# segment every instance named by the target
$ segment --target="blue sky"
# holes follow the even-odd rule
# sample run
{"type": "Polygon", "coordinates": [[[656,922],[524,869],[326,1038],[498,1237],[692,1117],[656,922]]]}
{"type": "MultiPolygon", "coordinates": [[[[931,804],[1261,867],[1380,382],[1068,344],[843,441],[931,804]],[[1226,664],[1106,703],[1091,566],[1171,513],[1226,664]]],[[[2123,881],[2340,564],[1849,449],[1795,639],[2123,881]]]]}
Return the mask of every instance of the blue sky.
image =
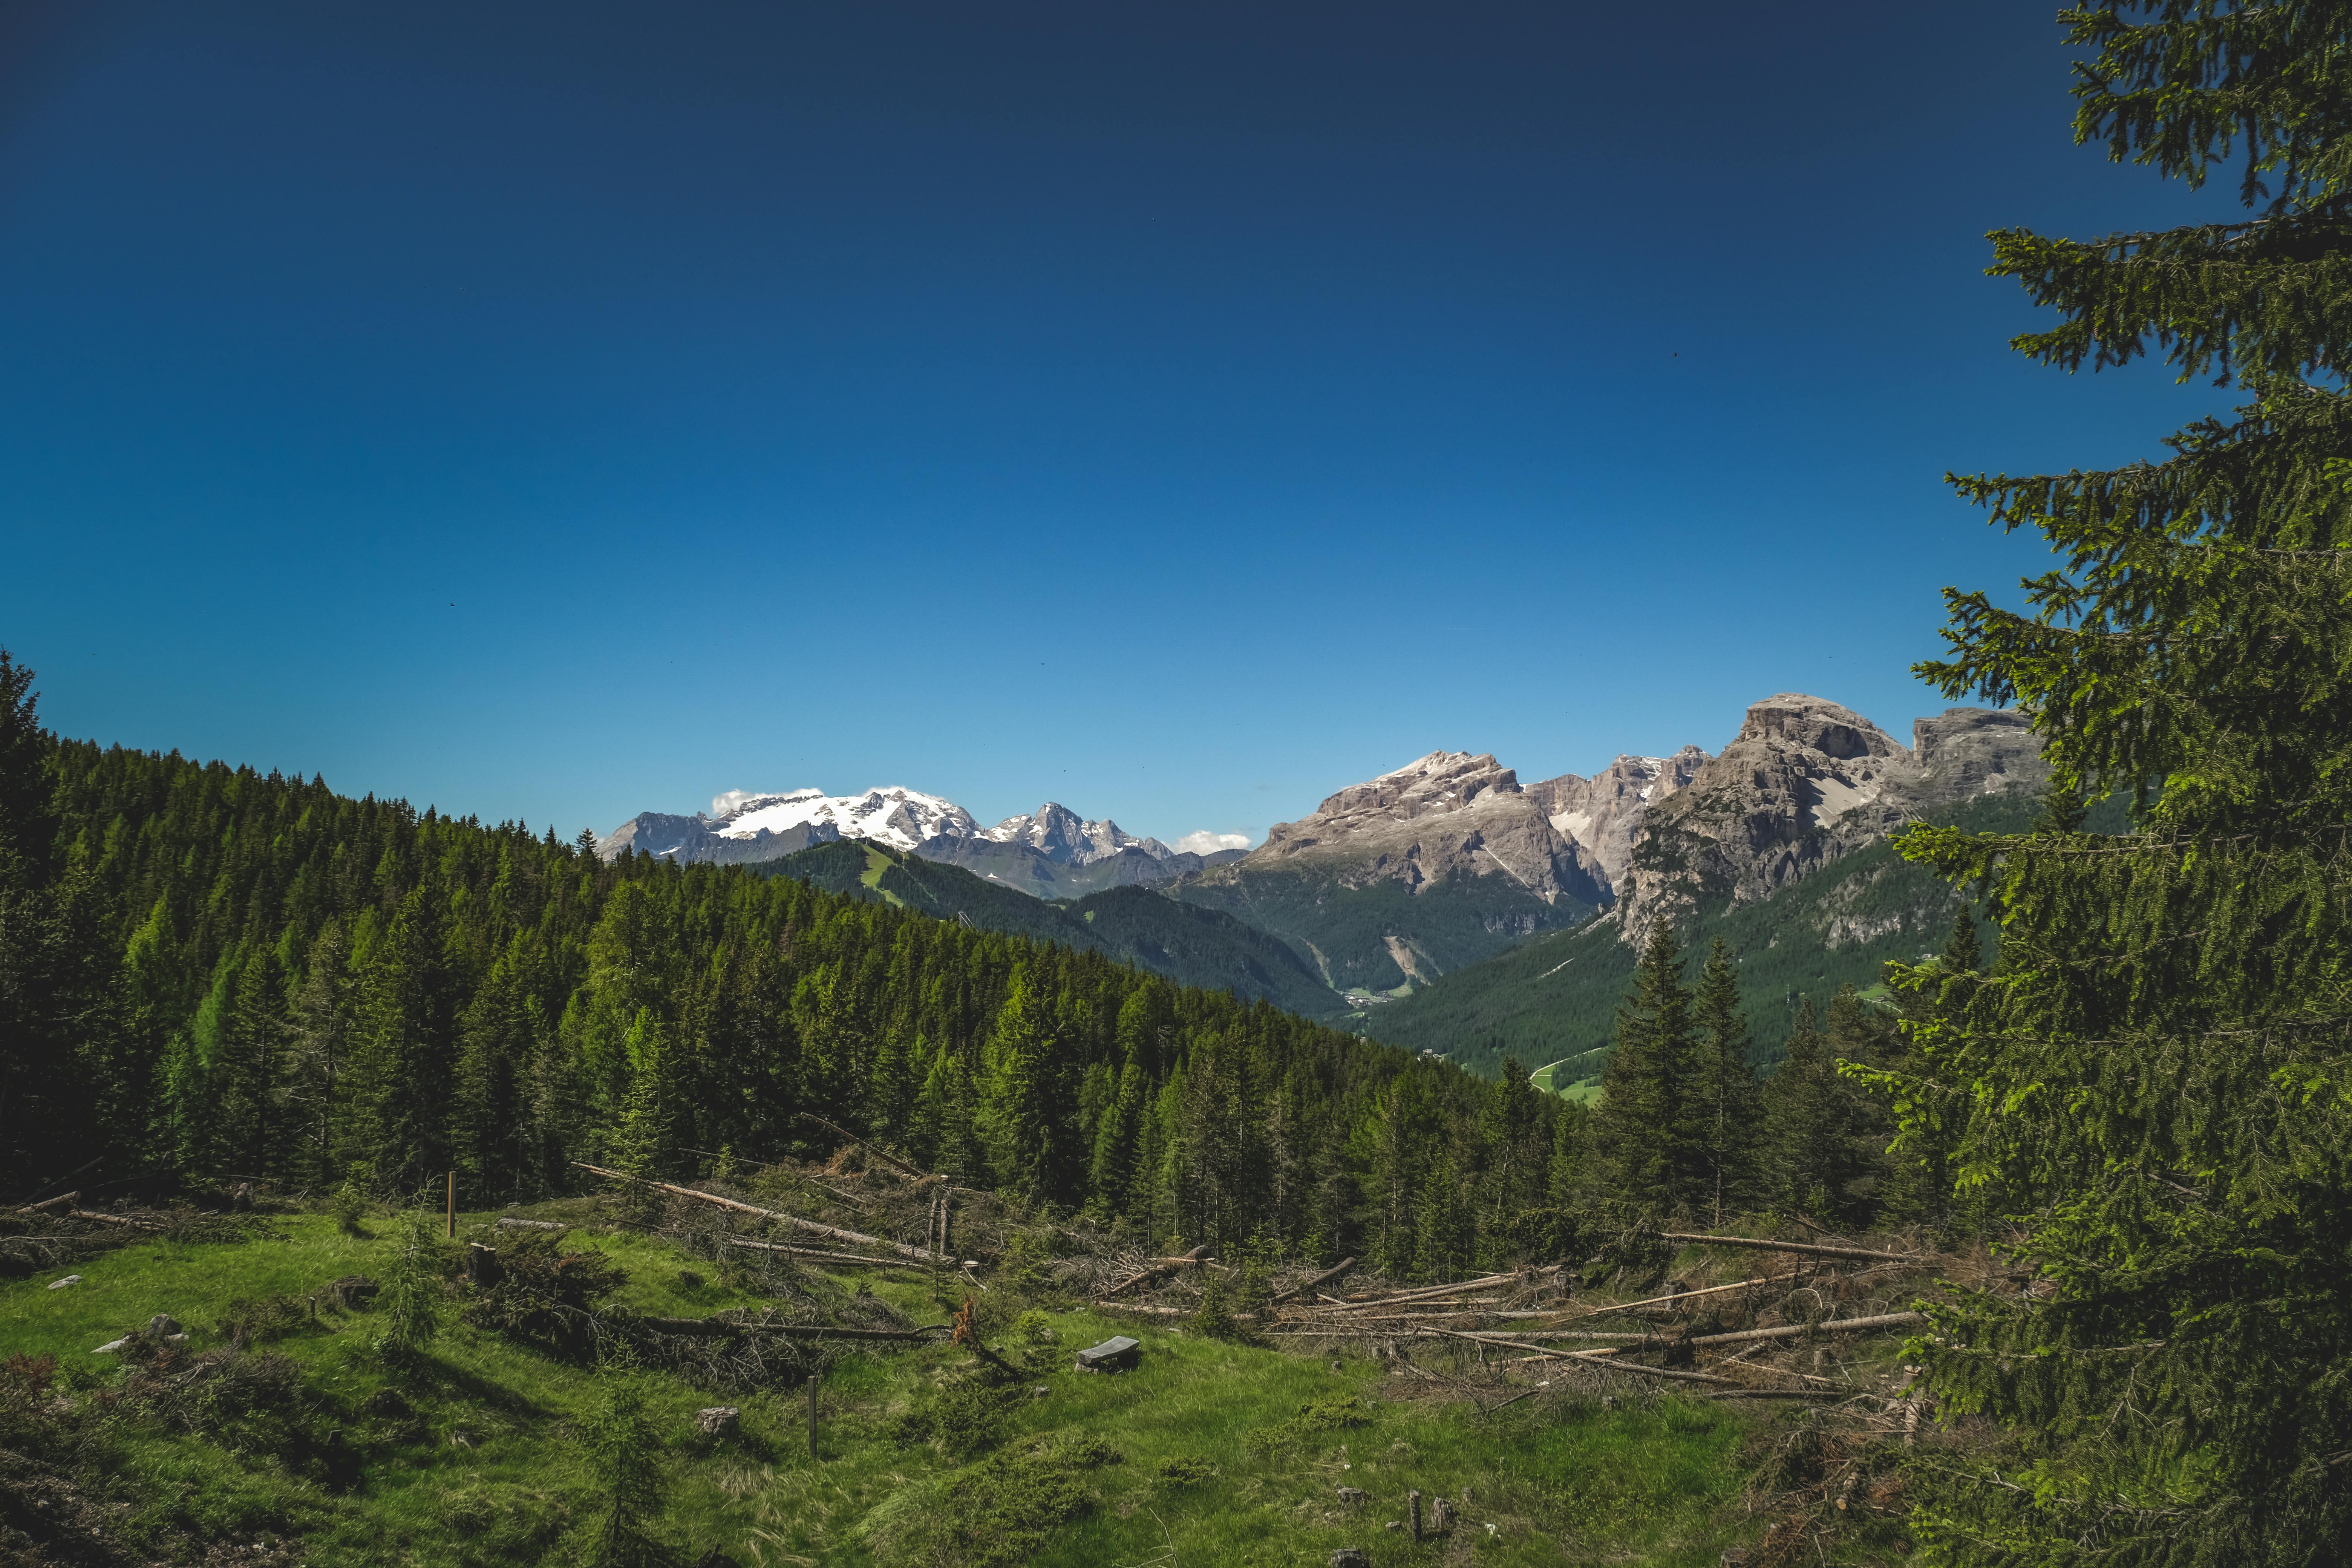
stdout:
{"type": "Polygon", "coordinates": [[[2035,321],[2013,287],[1981,276],[1991,226],[2094,234],[2219,210],[2069,141],[2066,58],[2047,0],[1967,5],[908,5],[164,6],[0,8],[0,641],[40,671],[45,720],[64,733],[323,775],[336,787],[574,832],[730,790],[903,784],[951,796],[988,821],[1053,798],[1142,833],[1262,832],[1339,787],[1437,748],[1490,751],[1528,780],[1729,736],[1749,700],[1792,689],[1842,700],[1897,731],[1943,704],[1906,672],[1936,649],[1943,585],[2002,586],[2047,559],[1949,498],[1943,471],[2105,466],[2139,457],[2219,395],[2151,373],[2067,377],[2017,359],[2005,340],[2035,321]]]}

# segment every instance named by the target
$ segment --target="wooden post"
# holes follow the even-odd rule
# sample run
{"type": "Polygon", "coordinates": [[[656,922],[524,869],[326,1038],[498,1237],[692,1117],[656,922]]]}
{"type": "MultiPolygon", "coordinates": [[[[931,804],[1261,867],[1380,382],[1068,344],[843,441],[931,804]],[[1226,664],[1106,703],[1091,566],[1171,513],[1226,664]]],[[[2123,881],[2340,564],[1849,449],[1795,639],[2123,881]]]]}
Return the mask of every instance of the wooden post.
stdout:
{"type": "Polygon", "coordinates": [[[447,1172],[446,1182],[446,1238],[454,1240],[456,1212],[455,1185],[456,1171],[447,1172]]]}
{"type": "Polygon", "coordinates": [[[807,1383],[808,1403],[808,1444],[810,1456],[814,1461],[818,1455],[819,1384],[822,1363],[812,1368],[807,1383]]]}

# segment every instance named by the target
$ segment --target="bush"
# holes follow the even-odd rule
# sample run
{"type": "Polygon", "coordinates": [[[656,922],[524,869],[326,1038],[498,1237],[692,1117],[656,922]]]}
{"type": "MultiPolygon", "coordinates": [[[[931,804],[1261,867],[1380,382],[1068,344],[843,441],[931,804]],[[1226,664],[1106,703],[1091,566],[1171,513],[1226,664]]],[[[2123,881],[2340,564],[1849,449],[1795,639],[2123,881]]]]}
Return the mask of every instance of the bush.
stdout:
{"type": "Polygon", "coordinates": [[[1080,1440],[991,1458],[964,1474],[950,1488],[927,1555],[941,1568],[1019,1568],[1034,1560],[1053,1530],[1090,1511],[1096,1500],[1083,1479],[1083,1471],[1118,1460],[1118,1454],[1098,1440],[1080,1440]]]}
{"type": "Polygon", "coordinates": [[[1203,1286],[1200,1305],[1189,1323],[1197,1331],[1210,1338],[1238,1343],[1255,1343],[1256,1337],[1252,1326],[1236,1313],[1233,1289],[1222,1279],[1213,1275],[1203,1286]]]}
{"type": "Polygon", "coordinates": [[[216,1325],[216,1331],[237,1348],[283,1338],[312,1324],[316,1318],[315,1301],[310,1298],[284,1294],[234,1301],[216,1325]]]}
{"type": "Polygon", "coordinates": [[[595,1485],[594,1510],[587,1524],[583,1556],[589,1568],[632,1568],[656,1561],[662,1553],[648,1527],[666,1504],[667,1480],[658,1436],[645,1413],[646,1393],[638,1374],[624,1361],[608,1362],[599,1374],[599,1396],[581,1435],[595,1485]]]}
{"type": "Polygon", "coordinates": [[[560,1251],[556,1237],[542,1233],[505,1242],[500,1252],[501,1278],[497,1285],[475,1292],[463,1312],[465,1320],[567,1359],[583,1362],[594,1357],[598,1342],[594,1321],[595,1304],[626,1282],[626,1274],[600,1251],[560,1251]]]}
{"type": "Polygon", "coordinates": [[[900,1444],[911,1447],[933,1442],[952,1457],[965,1459],[998,1447],[1008,1436],[1011,1414],[1020,1396],[978,1380],[962,1380],[950,1384],[930,1401],[896,1422],[893,1435],[900,1444]]]}
{"type": "Polygon", "coordinates": [[[1217,1467],[1209,1461],[1188,1458],[1179,1458],[1162,1461],[1156,1471],[1161,1479],[1175,1485],[1189,1485],[1199,1484],[1215,1478],[1218,1473],[1217,1467]]]}
{"type": "Polygon", "coordinates": [[[446,1261],[445,1247],[429,1216],[420,1210],[403,1215],[385,1285],[376,1301],[384,1317],[375,1342],[389,1365],[412,1368],[441,1330],[446,1303],[442,1279],[446,1261]]]}
{"type": "Polygon", "coordinates": [[[361,1221],[366,1211],[366,1196],[355,1181],[348,1179],[334,1192],[330,1201],[330,1213],[343,1234],[355,1237],[361,1234],[361,1221]]]}

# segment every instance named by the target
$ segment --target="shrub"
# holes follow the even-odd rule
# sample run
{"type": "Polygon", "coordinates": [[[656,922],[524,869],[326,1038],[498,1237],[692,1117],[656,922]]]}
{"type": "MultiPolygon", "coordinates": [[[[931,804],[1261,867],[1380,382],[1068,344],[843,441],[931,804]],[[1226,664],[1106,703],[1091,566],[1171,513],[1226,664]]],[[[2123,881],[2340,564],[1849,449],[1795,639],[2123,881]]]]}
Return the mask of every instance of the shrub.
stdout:
{"type": "Polygon", "coordinates": [[[475,1292],[464,1310],[465,1320],[571,1360],[587,1361],[596,1352],[595,1304],[626,1281],[626,1274],[600,1251],[559,1251],[558,1238],[542,1233],[505,1242],[500,1252],[501,1278],[497,1285],[475,1292]]]}
{"type": "Polygon", "coordinates": [[[282,1338],[315,1322],[315,1304],[311,1298],[283,1294],[233,1301],[216,1325],[216,1331],[237,1348],[282,1338]]]}
{"type": "Polygon", "coordinates": [[[998,1447],[1009,1433],[1011,1413],[1019,1396],[976,1378],[952,1382],[930,1400],[897,1422],[893,1433],[898,1442],[908,1447],[934,1442],[953,1458],[967,1458],[998,1447]]]}
{"type": "Polygon", "coordinates": [[[581,1435],[594,1484],[594,1510],[587,1524],[583,1557],[591,1568],[635,1568],[659,1559],[659,1546],[648,1528],[666,1504],[667,1479],[658,1436],[645,1412],[645,1391],[638,1373],[626,1362],[608,1362],[599,1373],[599,1395],[581,1435]]]}
{"type": "Polygon", "coordinates": [[[1082,1478],[1086,1470],[1118,1460],[1118,1454],[1098,1440],[1082,1440],[992,1458],[965,1473],[950,1488],[927,1555],[941,1568],[1018,1568],[1033,1560],[1054,1529],[1090,1511],[1096,1500],[1082,1478]]]}
{"type": "Polygon", "coordinates": [[[420,1210],[403,1215],[385,1285],[376,1301],[384,1315],[375,1345],[387,1363],[396,1367],[412,1367],[441,1330],[446,1302],[442,1281],[446,1252],[429,1216],[420,1210]]]}
{"type": "Polygon", "coordinates": [[[1256,1337],[1251,1325],[1235,1312],[1233,1290],[1223,1279],[1213,1275],[1203,1286],[1200,1304],[1189,1324],[1197,1331],[1210,1338],[1238,1343],[1255,1342],[1256,1337]]]}

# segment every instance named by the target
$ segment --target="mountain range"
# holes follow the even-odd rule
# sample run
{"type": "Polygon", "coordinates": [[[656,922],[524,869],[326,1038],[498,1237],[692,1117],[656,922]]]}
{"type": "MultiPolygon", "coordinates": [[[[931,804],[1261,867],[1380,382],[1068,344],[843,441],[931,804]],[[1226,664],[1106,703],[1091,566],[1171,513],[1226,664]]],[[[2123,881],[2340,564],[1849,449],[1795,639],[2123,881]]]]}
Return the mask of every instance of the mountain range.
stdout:
{"type": "Polygon", "coordinates": [[[1055,802],[983,828],[970,812],[947,799],[898,786],[886,786],[856,795],[832,796],[812,787],[769,795],[730,790],[715,797],[709,812],[687,816],[643,811],[598,842],[606,859],[634,850],[686,863],[760,863],[778,860],[817,845],[859,838],[971,870],[983,879],[1038,898],[1074,898],[1113,886],[1157,886],[1241,856],[1237,849],[1202,856],[1128,834],[1108,819],[1087,820],[1055,802]]]}
{"type": "Polygon", "coordinates": [[[1219,986],[1483,1068],[1507,1052],[1568,1083],[1606,1043],[1636,946],[1661,918],[1695,943],[1723,935],[1739,961],[1760,1047],[1776,1051],[1797,994],[1874,983],[1885,957],[1915,957],[1942,941],[1957,896],[1894,856],[1885,836],[1911,819],[2006,825],[2029,819],[2048,773],[2024,719],[2012,711],[1960,708],[1915,721],[1907,746],[1855,711],[1815,696],[1784,692],[1756,702],[1718,754],[1690,744],[1667,756],[1622,755],[1599,773],[1523,784],[1491,754],[1440,751],[1336,793],[1249,850],[1192,855],[1050,803],[987,828],[950,800],[898,786],[833,797],[819,790],[722,795],[693,816],[641,812],[601,842],[601,852],[750,864],[988,926],[1098,950],[1192,984],[1219,986]]]}

